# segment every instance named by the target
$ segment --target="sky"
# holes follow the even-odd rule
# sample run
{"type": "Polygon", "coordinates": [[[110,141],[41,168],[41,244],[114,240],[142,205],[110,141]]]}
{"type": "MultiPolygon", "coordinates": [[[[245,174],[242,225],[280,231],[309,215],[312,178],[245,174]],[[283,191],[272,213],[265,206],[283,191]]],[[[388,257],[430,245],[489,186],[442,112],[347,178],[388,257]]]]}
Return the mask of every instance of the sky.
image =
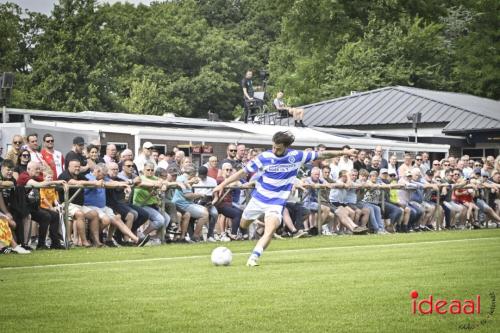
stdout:
{"type": "MultiPolygon", "coordinates": [[[[24,9],[27,9],[31,11],[43,13],[49,15],[52,9],[55,2],[58,2],[58,0],[0,0],[0,3],[12,2],[17,4],[24,9]]],[[[109,2],[107,3],[126,2],[138,5],[139,3],[148,4],[154,0],[99,0],[99,2],[109,2]]]]}

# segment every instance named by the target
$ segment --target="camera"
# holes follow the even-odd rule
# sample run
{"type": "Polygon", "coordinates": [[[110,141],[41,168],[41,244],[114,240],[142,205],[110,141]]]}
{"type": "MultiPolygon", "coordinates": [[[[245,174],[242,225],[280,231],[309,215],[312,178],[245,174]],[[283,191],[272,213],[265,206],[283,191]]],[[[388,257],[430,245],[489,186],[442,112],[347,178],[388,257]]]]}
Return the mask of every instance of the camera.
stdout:
{"type": "Polygon", "coordinates": [[[269,77],[269,72],[267,70],[263,69],[262,68],[259,72],[259,76],[262,81],[266,81],[269,77]]]}

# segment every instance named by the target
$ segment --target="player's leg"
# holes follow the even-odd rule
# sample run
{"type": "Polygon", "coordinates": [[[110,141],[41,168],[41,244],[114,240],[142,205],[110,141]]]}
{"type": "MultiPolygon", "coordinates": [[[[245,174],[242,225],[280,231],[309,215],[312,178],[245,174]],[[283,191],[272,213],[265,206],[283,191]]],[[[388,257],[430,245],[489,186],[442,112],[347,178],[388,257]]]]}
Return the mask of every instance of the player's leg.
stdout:
{"type": "Polygon", "coordinates": [[[281,219],[279,215],[275,214],[266,214],[264,219],[265,223],[264,233],[258,241],[251,254],[247,262],[247,266],[258,266],[258,260],[262,254],[264,250],[268,247],[276,230],[280,224],[281,219]]]}

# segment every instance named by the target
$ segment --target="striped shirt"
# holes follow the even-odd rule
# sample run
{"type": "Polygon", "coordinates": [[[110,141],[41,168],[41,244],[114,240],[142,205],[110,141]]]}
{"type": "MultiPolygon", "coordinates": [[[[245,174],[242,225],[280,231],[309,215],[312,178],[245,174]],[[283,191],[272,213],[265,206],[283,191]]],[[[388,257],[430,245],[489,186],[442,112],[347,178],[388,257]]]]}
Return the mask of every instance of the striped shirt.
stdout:
{"type": "Polygon", "coordinates": [[[318,158],[318,152],[308,152],[288,149],[284,156],[277,156],[271,151],[267,151],[260,154],[246,165],[244,169],[247,173],[255,173],[259,171],[255,187],[252,193],[252,198],[269,205],[279,205],[284,206],[295,182],[298,171],[303,164],[308,163],[318,158]]]}

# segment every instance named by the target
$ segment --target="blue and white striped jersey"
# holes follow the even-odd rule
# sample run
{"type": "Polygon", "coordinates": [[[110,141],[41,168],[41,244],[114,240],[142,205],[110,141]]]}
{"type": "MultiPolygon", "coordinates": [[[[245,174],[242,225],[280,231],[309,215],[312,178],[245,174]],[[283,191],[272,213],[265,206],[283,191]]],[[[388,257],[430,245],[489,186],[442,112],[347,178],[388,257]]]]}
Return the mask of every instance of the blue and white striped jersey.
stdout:
{"type": "Polygon", "coordinates": [[[252,198],[269,205],[279,205],[284,206],[295,182],[298,171],[303,164],[308,163],[318,158],[318,153],[313,151],[309,152],[288,149],[285,155],[279,157],[270,151],[266,151],[260,154],[253,160],[248,163],[244,168],[247,173],[253,173],[258,172],[255,188],[252,193],[252,198]]]}

